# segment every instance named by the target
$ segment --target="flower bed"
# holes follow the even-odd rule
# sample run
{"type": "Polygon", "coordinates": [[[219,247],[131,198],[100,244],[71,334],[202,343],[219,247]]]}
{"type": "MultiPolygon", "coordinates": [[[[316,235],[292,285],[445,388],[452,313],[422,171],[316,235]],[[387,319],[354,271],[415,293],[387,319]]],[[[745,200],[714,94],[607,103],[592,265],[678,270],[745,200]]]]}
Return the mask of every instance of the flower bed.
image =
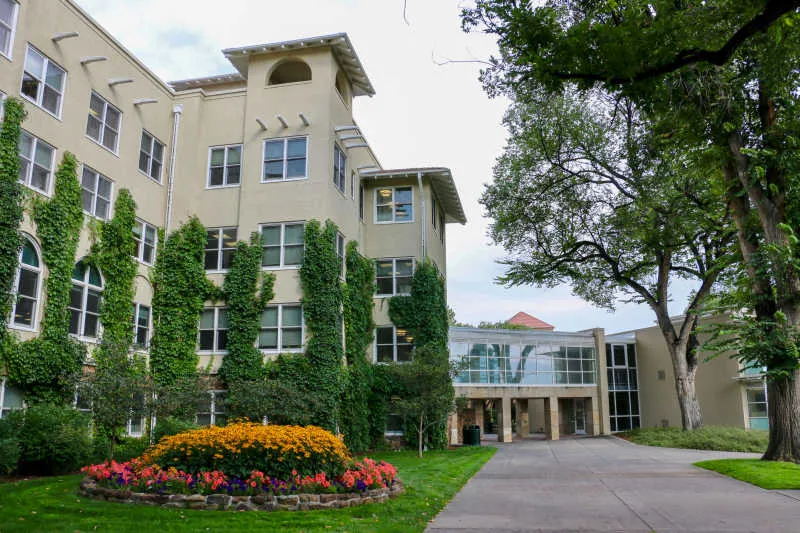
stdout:
{"type": "Polygon", "coordinates": [[[224,428],[204,428],[165,438],[141,457],[124,463],[113,462],[82,467],[87,476],[81,484],[80,493],[90,497],[133,503],[205,509],[305,509],[349,506],[354,504],[383,500],[402,491],[395,467],[383,461],[379,463],[367,458],[354,462],[341,441],[328,432],[316,427],[268,426],[240,422],[224,428]],[[285,475],[287,466],[292,469],[285,475]]]}

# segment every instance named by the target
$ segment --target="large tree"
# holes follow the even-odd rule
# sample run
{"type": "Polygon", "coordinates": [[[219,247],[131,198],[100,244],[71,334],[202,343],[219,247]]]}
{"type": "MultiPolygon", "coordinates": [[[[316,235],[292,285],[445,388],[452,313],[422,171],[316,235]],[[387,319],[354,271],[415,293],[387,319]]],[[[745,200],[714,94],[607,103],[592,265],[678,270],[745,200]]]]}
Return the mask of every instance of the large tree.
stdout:
{"type": "Polygon", "coordinates": [[[705,300],[729,262],[733,233],[725,224],[725,204],[713,197],[706,178],[686,166],[684,155],[664,148],[629,100],[611,98],[598,90],[583,94],[568,90],[563,95],[529,94],[514,104],[505,117],[510,134],[507,147],[495,167],[494,182],[487,187],[481,200],[493,221],[490,235],[510,253],[503,282],[510,285],[531,284],[550,287],[567,281],[576,294],[598,306],[613,310],[619,296],[648,305],[653,311],[672,360],[683,428],[692,430],[703,425],[695,388],[698,317],[705,300]],[[677,279],[688,280],[694,288],[681,317],[673,320],[668,311],[672,287],[677,279]]]}
{"type": "Polygon", "coordinates": [[[484,0],[462,13],[466,28],[477,28],[498,35],[501,53],[483,75],[489,91],[529,91],[532,86],[559,93],[567,80],[589,87],[598,85],[629,96],[661,122],[666,134],[678,144],[704,154],[704,163],[716,165],[722,177],[719,195],[727,202],[736,229],[749,291],[745,300],[757,323],[743,345],[748,363],[767,366],[770,428],[770,443],[764,459],[800,461],[800,365],[798,340],[800,328],[800,257],[796,233],[800,216],[798,188],[798,76],[800,61],[799,1],[771,0],[711,0],[703,2],[623,0],[612,2],[551,0],[540,6],[514,0],[484,0]],[[746,348],[765,338],[772,339],[768,349],[748,356],[746,348]]]}

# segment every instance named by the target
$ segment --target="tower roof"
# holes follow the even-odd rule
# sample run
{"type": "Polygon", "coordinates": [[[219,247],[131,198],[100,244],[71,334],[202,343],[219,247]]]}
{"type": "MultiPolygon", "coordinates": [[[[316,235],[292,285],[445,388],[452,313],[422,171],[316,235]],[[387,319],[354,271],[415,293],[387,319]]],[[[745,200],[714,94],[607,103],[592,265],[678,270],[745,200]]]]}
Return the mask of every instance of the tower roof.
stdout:
{"type": "Polygon", "coordinates": [[[520,311],[513,316],[508,322],[511,324],[523,326],[533,329],[553,331],[555,329],[553,325],[547,323],[527,313],[520,311]]]}

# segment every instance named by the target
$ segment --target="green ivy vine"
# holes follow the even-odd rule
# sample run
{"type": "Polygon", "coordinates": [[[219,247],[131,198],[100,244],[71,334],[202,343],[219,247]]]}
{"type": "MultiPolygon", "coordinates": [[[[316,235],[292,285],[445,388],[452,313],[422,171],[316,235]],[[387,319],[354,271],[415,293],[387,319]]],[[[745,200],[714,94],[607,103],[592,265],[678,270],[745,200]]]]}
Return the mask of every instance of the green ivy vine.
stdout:
{"type": "Polygon", "coordinates": [[[236,382],[252,382],[260,379],[264,376],[263,357],[256,345],[262,313],[270,300],[274,297],[274,274],[270,273],[262,275],[261,265],[263,252],[261,236],[257,233],[252,233],[250,243],[238,242],[231,267],[224,279],[222,291],[228,310],[227,352],[223,359],[219,372],[219,377],[229,388],[236,382]]]}
{"type": "Polygon", "coordinates": [[[47,266],[49,274],[45,282],[46,303],[44,308],[41,336],[18,344],[6,350],[6,366],[9,379],[23,390],[28,402],[70,403],[73,397],[74,388],[82,369],[86,351],[83,345],[69,336],[70,313],[68,308],[72,283],[71,276],[83,221],[81,190],[76,173],[77,163],[73,154],[66,151],[55,176],[55,189],[53,197],[48,200],[37,199],[34,204],[33,217],[41,244],[43,262],[47,266]]]}
{"type": "Polygon", "coordinates": [[[322,226],[317,220],[307,222],[305,229],[305,255],[300,271],[300,278],[303,295],[302,300],[305,322],[309,337],[306,353],[312,370],[309,380],[310,388],[320,393],[322,399],[313,418],[314,423],[333,431],[339,422],[339,407],[343,383],[343,359],[341,318],[343,301],[342,286],[340,278],[341,261],[336,252],[337,226],[329,220],[322,226]]]}
{"type": "Polygon", "coordinates": [[[371,345],[375,326],[373,318],[375,283],[375,272],[374,261],[361,255],[356,242],[352,241],[347,244],[346,259],[346,281],[343,294],[343,302],[346,346],[345,353],[348,365],[345,374],[345,382],[341,405],[341,426],[346,444],[352,451],[365,451],[370,445],[370,419],[364,414],[370,411],[369,400],[372,378],[371,366],[367,359],[367,349],[371,345]]]}
{"type": "Polygon", "coordinates": [[[25,117],[25,109],[18,98],[8,98],[5,103],[5,117],[0,128],[0,342],[5,334],[12,301],[11,297],[15,275],[18,265],[18,257],[22,242],[19,227],[23,213],[23,190],[19,180],[20,165],[18,144],[21,130],[20,125],[25,117]]]}
{"type": "Polygon", "coordinates": [[[159,243],[156,261],[150,278],[154,291],[152,305],[154,327],[150,353],[150,364],[152,376],[157,386],[166,387],[196,375],[198,360],[196,350],[199,320],[205,301],[216,295],[218,290],[206,276],[204,268],[204,254],[206,239],[206,230],[196,217],[192,217],[164,240],[164,231],[159,231],[159,243]]]}

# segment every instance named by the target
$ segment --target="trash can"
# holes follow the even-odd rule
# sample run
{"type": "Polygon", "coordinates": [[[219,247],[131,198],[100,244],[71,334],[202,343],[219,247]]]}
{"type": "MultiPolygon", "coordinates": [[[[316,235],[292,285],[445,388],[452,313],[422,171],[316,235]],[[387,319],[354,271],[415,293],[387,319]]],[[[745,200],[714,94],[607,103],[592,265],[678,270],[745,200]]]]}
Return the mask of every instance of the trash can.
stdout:
{"type": "Polygon", "coordinates": [[[480,427],[477,425],[473,425],[469,426],[465,426],[463,429],[463,445],[468,446],[480,446],[480,427]]]}

